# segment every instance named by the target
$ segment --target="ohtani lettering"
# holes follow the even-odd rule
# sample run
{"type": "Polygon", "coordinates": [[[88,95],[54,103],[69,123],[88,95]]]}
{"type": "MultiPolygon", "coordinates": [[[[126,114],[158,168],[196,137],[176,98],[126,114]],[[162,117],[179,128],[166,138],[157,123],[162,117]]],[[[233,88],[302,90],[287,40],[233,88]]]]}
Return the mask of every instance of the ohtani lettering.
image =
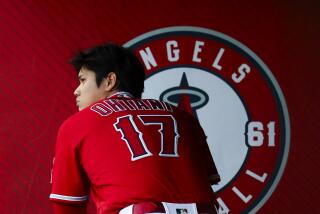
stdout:
{"type": "Polygon", "coordinates": [[[102,116],[107,116],[115,112],[123,111],[128,110],[134,111],[135,110],[159,110],[172,112],[173,110],[169,103],[152,99],[120,99],[107,99],[92,105],[90,109],[95,112],[102,116]]]}

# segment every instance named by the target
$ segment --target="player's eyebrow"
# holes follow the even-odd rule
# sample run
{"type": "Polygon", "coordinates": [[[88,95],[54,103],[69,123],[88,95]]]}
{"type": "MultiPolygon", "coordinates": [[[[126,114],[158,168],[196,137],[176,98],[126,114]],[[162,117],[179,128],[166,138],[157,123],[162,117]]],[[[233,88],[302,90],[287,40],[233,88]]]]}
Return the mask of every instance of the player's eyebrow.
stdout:
{"type": "Polygon", "coordinates": [[[82,78],[84,78],[84,75],[83,74],[79,74],[78,77],[79,82],[82,78]]]}

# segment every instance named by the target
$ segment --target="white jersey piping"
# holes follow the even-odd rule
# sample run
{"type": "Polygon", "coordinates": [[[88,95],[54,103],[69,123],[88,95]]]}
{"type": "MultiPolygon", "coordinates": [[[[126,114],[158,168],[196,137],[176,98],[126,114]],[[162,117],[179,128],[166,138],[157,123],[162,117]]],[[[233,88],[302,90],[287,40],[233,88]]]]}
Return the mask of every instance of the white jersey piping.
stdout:
{"type": "Polygon", "coordinates": [[[56,194],[50,194],[50,199],[56,199],[68,201],[78,202],[80,201],[84,201],[88,200],[88,195],[82,196],[68,196],[56,194]]]}

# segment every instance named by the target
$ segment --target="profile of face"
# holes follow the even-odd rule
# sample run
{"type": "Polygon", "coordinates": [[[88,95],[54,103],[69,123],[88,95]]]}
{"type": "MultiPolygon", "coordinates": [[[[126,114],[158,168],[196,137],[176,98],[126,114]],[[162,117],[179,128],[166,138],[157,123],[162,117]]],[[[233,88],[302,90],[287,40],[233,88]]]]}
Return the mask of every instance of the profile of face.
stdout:
{"type": "Polygon", "coordinates": [[[96,82],[96,77],[94,72],[90,70],[85,68],[81,68],[78,75],[79,82],[79,86],[75,89],[74,94],[76,97],[76,104],[78,107],[79,111],[80,111],[92,104],[102,99],[107,97],[111,94],[113,87],[111,87],[110,82],[109,76],[103,79],[103,80],[99,88],[96,82]]]}

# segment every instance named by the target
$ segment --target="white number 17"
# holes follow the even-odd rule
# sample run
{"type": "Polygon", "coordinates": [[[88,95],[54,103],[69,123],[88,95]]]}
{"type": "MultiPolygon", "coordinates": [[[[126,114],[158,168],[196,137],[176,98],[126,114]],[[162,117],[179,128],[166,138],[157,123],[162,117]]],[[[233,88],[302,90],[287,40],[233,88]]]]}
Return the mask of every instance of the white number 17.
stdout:
{"type": "MultiPolygon", "coordinates": [[[[142,122],[143,126],[159,126],[158,132],[160,133],[161,138],[161,151],[159,152],[159,156],[170,157],[179,157],[178,152],[178,141],[179,135],[177,127],[177,123],[175,119],[172,115],[137,115],[137,118],[142,122]]],[[[144,130],[146,129],[139,128],[135,120],[134,116],[130,115],[126,115],[118,118],[114,124],[115,130],[121,133],[122,136],[121,139],[126,142],[127,146],[131,153],[131,160],[133,161],[153,155],[149,150],[147,145],[155,142],[146,142],[144,135],[147,134],[140,130],[144,130]]]]}

